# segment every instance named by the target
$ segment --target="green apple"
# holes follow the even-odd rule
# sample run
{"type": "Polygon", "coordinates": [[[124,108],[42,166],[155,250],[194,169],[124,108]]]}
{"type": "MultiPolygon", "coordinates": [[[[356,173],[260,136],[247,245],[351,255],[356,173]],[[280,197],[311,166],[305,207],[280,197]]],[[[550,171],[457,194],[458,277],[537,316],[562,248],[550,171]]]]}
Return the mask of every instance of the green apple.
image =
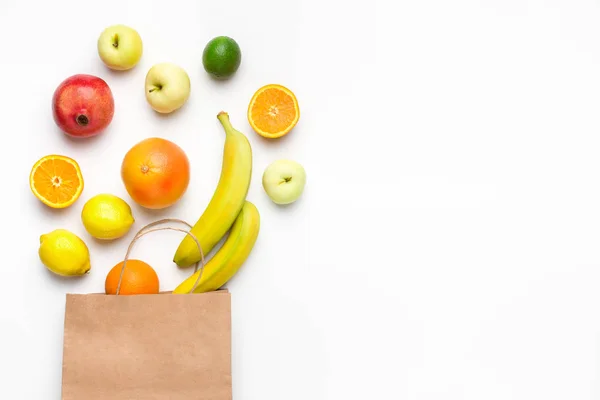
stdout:
{"type": "Polygon", "coordinates": [[[155,65],[148,71],[145,82],[145,93],[147,101],[154,110],[160,113],[170,113],[180,108],[186,102],[189,97],[191,89],[191,85],[189,77],[186,71],[179,66],[171,63],[160,63],[155,65]]]}
{"type": "Polygon", "coordinates": [[[274,203],[283,205],[295,202],[303,193],[306,181],[306,172],[302,165],[295,161],[291,160],[282,159],[273,162],[264,171],[262,179],[262,184],[265,191],[269,197],[274,203]]]}
{"type": "Polygon", "coordinates": [[[110,26],[103,31],[100,36],[97,43],[98,52],[101,59],[108,68],[115,70],[128,70],[134,67],[138,63],[141,58],[143,51],[142,39],[136,30],[130,27],[119,24],[110,26]]]}

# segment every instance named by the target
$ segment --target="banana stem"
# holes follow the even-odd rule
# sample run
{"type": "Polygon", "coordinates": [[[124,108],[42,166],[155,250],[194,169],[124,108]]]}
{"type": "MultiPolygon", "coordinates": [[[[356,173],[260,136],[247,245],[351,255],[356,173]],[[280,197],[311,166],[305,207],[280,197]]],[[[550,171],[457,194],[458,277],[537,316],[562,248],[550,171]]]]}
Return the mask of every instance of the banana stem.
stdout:
{"type": "Polygon", "coordinates": [[[221,111],[217,116],[217,117],[224,128],[226,132],[231,129],[233,129],[233,128],[230,122],[229,116],[227,112],[221,111]]]}

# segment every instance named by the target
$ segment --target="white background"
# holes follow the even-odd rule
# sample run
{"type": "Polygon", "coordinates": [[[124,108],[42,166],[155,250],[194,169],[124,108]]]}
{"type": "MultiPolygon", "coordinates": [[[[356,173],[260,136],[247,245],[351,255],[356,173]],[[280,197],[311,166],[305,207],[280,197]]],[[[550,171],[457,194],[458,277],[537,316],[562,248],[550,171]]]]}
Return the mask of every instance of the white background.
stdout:
{"type": "MultiPolygon", "coordinates": [[[[234,398],[241,400],[350,399],[465,400],[600,399],[600,251],[600,2],[592,0],[433,0],[365,1],[339,0],[100,1],[0,1],[0,104],[3,142],[2,207],[3,212],[0,332],[0,398],[59,400],[65,292],[101,292],[106,272],[123,257],[128,240],[143,224],[165,216],[195,221],[208,203],[219,177],[224,136],[215,116],[221,109],[229,112],[234,126],[249,135],[254,151],[253,181],[248,198],[261,210],[262,231],[250,259],[229,286],[233,301],[234,398]],[[128,198],[118,173],[123,154],[137,141],[152,136],[165,137],[183,146],[191,160],[192,182],[184,198],[168,211],[151,213],[134,205],[136,224],[125,240],[99,245],[85,233],[78,214],[87,198],[105,191],[128,198]],[[75,73],[93,73],[105,79],[112,88],[117,106],[113,122],[100,138],[77,143],[66,139],[53,124],[50,107],[52,92],[63,79],[75,73]],[[29,170],[38,157],[58,152],[78,159],[87,184],[80,200],[66,211],[51,211],[34,198],[28,187],[29,170]],[[297,93],[303,116],[290,136],[270,143],[260,139],[249,127],[245,114],[250,95],[265,83],[282,83],[297,93]],[[68,228],[85,239],[92,252],[93,273],[81,279],[63,281],[49,274],[37,258],[38,236],[56,228],[68,228]],[[183,109],[167,117],[158,116],[146,103],[143,92],[145,74],[153,64],[163,61],[175,62],[188,70],[192,83],[191,97],[183,109]],[[144,57],[135,69],[121,74],[108,71],[97,58],[96,39],[105,26],[121,22],[135,27],[144,38],[144,57]],[[308,177],[305,194],[294,206],[282,208],[270,203],[259,182],[264,168],[277,158],[292,158],[304,164],[308,177]],[[243,50],[242,66],[232,81],[214,82],[204,73],[200,59],[205,42],[216,35],[231,35],[243,50]]],[[[164,231],[144,238],[133,254],[152,262],[160,274],[163,289],[171,289],[186,275],[170,262],[181,235],[164,231]]]]}

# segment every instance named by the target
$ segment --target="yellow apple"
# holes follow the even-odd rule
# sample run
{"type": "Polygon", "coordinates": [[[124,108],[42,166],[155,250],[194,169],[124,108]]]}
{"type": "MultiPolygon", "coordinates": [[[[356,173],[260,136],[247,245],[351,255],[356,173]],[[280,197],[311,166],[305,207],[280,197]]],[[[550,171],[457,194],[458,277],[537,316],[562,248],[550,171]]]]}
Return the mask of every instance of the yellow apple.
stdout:
{"type": "Polygon", "coordinates": [[[263,187],[268,196],[274,203],[282,205],[293,203],[302,195],[306,182],[306,172],[302,165],[292,160],[283,159],[272,162],[266,169],[263,174],[262,181],[263,187]]]}
{"type": "Polygon", "coordinates": [[[191,89],[191,85],[189,77],[186,71],[179,66],[171,63],[160,63],[155,65],[148,71],[145,82],[145,93],[147,101],[154,110],[160,113],[170,113],[180,108],[186,102],[189,97],[191,89]]]}
{"type": "Polygon", "coordinates": [[[137,31],[130,27],[120,24],[108,27],[102,32],[98,40],[97,44],[99,56],[106,66],[114,70],[128,70],[134,67],[140,61],[143,51],[143,47],[142,40],[137,31]]]}

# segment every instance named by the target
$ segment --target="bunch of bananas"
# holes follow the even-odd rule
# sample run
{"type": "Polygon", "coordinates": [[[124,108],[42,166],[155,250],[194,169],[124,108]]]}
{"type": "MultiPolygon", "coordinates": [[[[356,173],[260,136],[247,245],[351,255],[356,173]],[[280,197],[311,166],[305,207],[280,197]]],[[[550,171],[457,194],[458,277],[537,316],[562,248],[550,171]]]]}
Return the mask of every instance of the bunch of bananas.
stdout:
{"type": "MultiPolygon", "coordinates": [[[[206,264],[200,281],[195,289],[194,294],[217,290],[236,274],[249,255],[257,239],[260,226],[260,215],[255,205],[246,200],[251,180],[252,168],[252,149],[247,137],[233,127],[226,112],[220,112],[217,117],[224,129],[226,135],[223,154],[221,175],[216,189],[208,205],[191,230],[201,245],[203,254],[207,255],[229,230],[229,234],[223,245],[206,264]]],[[[202,258],[196,242],[187,234],[176,251],[173,260],[179,267],[188,267],[197,263],[202,258]]],[[[200,270],[179,285],[172,293],[189,293],[196,281],[200,270]]]]}

